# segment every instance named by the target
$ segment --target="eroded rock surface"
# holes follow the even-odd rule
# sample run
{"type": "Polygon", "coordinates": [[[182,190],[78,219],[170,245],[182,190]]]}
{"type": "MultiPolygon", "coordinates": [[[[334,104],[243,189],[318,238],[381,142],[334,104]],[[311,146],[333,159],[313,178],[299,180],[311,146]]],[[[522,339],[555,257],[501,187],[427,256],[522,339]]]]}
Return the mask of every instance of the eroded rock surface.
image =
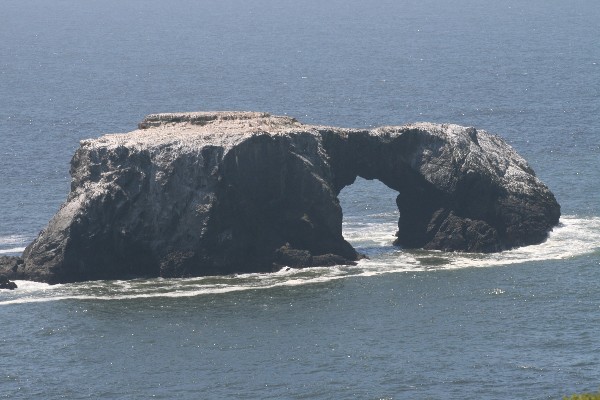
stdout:
{"type": "Polygon", "coordinates": [[[452,125],[419,124],[363,130],[304,125],[292,118],[251,112],[150,114],[133,133],[107,135],[95,140],[83,140],[71,163],[72,187],[67,200],[40,235],[23,253],[24,262],[13,273],[32,279],[54,283],[98,279],[119,279],[146,276],[176,277],[270,271],[284,266],[297,267],[351,263],[360,257],[342,235],[342,212],[336,195],[359,176],[379,180],[400,193],[397,199],[400,216],[396,243],[404,247],[477,252],[492,252],[542,242],[560,217],[560,208],[550,190],[536,178],[528,163],[501,139],[479,130],[452,125]]]}

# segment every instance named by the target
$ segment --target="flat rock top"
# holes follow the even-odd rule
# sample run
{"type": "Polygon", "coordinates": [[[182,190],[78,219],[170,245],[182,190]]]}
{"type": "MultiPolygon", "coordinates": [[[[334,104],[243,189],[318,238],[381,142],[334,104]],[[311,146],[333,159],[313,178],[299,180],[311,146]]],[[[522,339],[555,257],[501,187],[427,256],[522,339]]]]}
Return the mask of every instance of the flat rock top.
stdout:
{"type": "MultiPolygon", "coordinates": [[[[145,117],[143,121],[138,124],[138,129],[127,133],[106,134],[96,139],[81,140],[82,147],[91,148],[113,148],[121,146],[138,148],[161,147],[167,144],[175,144],[195,146],[207,144],[219,145],[228,147],[249,136],[267,133],[275,135],[301,131],[306,132],[314,131],[318,129],[334,129],[341,135],[364,130],[314,125],[306,125],[299,122],[294,118],[286,116],[276,116],[263,112],[229,111],[218,111],[214,112],[191,112],[151,114],[145,117]]],[[[443,125],[428,123],[414,123],[409,125],[380,127],[369,131],[371,135],[384,136],[391,138],[395,137],[411,129],[420,129],[439,136],[452,136],[451,132],[462,133],[466,128],[456,125],[443,125]]]]}
{"type": "Polygon", "coordinates": [[[138,125],[138,129],[127,133],[108,134],[96,139],[81,140],[82,147],[91,148],[113,148],[121,146],[139,148],[161,147],[168,144],[178,144],[184,147],[194,147],[210,144],[228,147],[251,135],[262,133],[278,134],[300,129],[309,130],[309,126],[303,125],[293,118],[284,116],[273,116],[267,113],[255,112],[237,112],[224,111],[218,112],[161,113],[149,115],[138,125]]]}
{"type": "MultiPolygon", "coordinates": [[[[442,188],[452,183],[447,179],[455,168],[462,173],[466,173],[469,169],[487,170],[490,176],[496,176],[512,185],[520,181],[527,182],[534,173],[525,160],[499,138],[484,131],[452,124],[416,123],[399,126],[387,126],[366,130],[310,125],[305,125],[288,116],[275,116],[262,112],[222,111],[220,112],[192,112],[152,114],[145,117],[136,130],[128,133],[107,134],[97,139],[84,140],[80,143],[83,149],[90,150],[103,148],[111,150],[121,146],[133,149],[146,149],[152,152],[162,152],[177,149],[184,151],[193,151],[208,145],[230,149],[249,137],[260,134],[281,135],[302,132],[312,133],[318,135],[319,130],[333,130],[341,136],[361,132],[377,137],[384,142],[400,136],[408,131],[415,130],[427,133],[414,150],[413,168],[419,170],[442,188]],[[428,138],[440,138],[446,145],[441,148],[431,144],[428,138]]],[[[521,190],[529,190],[524,185],[521,190]]]]}

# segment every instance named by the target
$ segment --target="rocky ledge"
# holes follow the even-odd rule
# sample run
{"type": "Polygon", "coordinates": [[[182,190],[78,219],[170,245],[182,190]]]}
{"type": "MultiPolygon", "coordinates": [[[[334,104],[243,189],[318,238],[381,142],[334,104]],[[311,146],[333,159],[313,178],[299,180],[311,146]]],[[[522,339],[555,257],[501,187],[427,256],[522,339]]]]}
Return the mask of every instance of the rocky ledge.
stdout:
{"type": "Polygon", "coordinates": [[[342,236],[342,211],[337,197],[342,188],[353,183],[357,176],[379,180],[399,193],[396,203],[400,212],[396,244],[403,247],[472,252],[495,252],[544,241],[549,231],[559,222],[560,205],[523,158],[500,138],[474,128],[423,123],[366,130],[304,125],[292,118],[252,112],[200,112],[149,115],[133,133],[106,135],[95,140],[82,141],[71,162],[72,185],[69,197],[35,241],[27,247],[22,257],[0,271],[9,278],[31,279],[53,283],[100,279],[121,279],[139,277],[175,277],[272,271],[284,266],[297,267],[344,264],[355,262],[360,256],[342,236]]]}

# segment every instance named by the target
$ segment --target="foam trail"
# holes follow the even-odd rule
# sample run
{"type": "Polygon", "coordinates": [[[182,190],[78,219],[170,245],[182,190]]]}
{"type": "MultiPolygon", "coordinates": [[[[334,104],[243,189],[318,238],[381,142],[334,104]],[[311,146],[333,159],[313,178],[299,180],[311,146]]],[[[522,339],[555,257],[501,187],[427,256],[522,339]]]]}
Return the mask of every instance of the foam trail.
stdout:
{"type": "Polygon", "coordinates": [[[560,225],[552,231],[547,241],[539,245],[520,248],[500,253],[488,254],[446,253],[437,251],[405,250],[392,246],[394,226],[387,222],[375,223],[347,224],[344,231],[347,239],[361,252],[367,253],[371,259],[362,260],[355,266],[322,267],[302,269],[286,269],[273,273],[257,273],[227,276],[217,276],[177,279],[141,279],[126,281],[100,281],[58,285],[50,285],[26,281],[17,281],[17,291],[0,291],[0,306],[66,300],[124,300],[144,298],[176,298],[212,295],[251,290],[256,290],[324,283],[352,277],[366,277],[394,273],[490,267],[537,261],[567,259],[592,253],[600,250],[600,243],[597,238],[600,231],[600,218],[580,218],[573,216],[563,216],[560,225]]]}
{"type": "Polygon", "coordinates": [[[170,298],[193,297],[200,295],[205,295],[288,286],[294,286],[331,281],[344,278],[347,274],[341,267],[324,268],[321,267],[303,270],[290,270],[269,274],[248,274],[225,277],[209,277],[178,279],[156,279],[106,282],[104,281],[86,282],[74,284],[52,285],[27,281],[16,281],[19,289],[9,294],[24,294],[5,300],[0,300],[0,305],[23,304],[65,300],[126,300],[144,298],[170,298]],[[105,293],[92,294],[98,290],[105,293]]]}

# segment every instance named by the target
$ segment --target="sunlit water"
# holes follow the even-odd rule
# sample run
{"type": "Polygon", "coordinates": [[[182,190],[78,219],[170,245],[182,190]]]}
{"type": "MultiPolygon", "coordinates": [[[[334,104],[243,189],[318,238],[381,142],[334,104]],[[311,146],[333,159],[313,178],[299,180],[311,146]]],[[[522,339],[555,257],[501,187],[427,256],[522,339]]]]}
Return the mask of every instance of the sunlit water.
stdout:
{"type": "Polygon", "coordinates": [[[381,1],[377,5],[355,1],[307,2],[243,1],[202,2],[112,1],[85,2],[28,0],[2,3],[0,21],[0,255],[20,253],[56,211],[67,195],[69,159],[81,139],[132,129],[145,114],[164,111],[243,109],[292,115],[305,122],[359,127],[422,121],[449,122],[473,126],[499,134],[525,156],[562,204],[563,218],[545,243],[492,255],[408,251],[392,246],[398,216],[393,192],[378,182],[360,180],[341,191],[345,237],[368,258],[353,266],[282,271],[275,273],[180,279],[147,279],[55,285],[18,281],[17,291],[0,291],[0,398],[189,399],[205,398],[384,399],[446,398],[467,399],[557,399],[566,394],[597,390],[600,386],[600,189],[600,46],[600,3],[589,0],[480,2],[473,0],[381,1]]]}

